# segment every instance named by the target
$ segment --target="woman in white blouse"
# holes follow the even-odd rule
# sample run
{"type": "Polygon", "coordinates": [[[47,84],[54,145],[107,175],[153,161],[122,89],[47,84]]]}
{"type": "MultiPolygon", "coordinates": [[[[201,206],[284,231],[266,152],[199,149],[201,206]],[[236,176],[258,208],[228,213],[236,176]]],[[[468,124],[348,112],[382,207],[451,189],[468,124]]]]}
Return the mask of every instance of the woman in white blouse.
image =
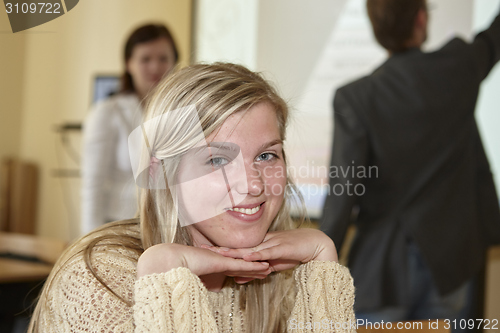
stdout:
{"type": "Polygon", "coordinates": [[[110,221],[134,217],[137,211],[137,192],[133,177],[129,155],[127,139],[131,131],[141,123],[143,104],[144,99],[152,88],[156,86],[163,76],[169,73],[178,61],[178,52],[173,37],[165,26],[150,24],[138,28],[129,37],[126,43],[124,53],[125,68],[119,93],[95,105],[86,120],[84,125],[82,169],[82,201],[81,232],[84,234],[105,223],[110,221]]]}

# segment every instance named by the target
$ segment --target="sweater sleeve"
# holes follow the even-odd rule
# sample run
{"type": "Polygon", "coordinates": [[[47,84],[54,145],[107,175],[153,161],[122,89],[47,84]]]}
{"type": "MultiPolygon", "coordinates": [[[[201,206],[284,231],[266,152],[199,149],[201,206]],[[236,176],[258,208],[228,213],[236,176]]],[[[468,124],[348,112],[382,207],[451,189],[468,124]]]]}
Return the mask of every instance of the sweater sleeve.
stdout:
{"type": "Polygon", "coordinates": [[[354,290],[353,281],[348,269],[335,262],[317,261],[313,261],[302,265],[295,270],[295,281],[297,293],[293,310],[290,318],[288,322],[287,332],[356,332],[356,324],[353,306],[354,304],[354,290]]]}
{"type": "Polygon", "coordinates": [[[194,332],[213,333],[217,332],[216,324],[209,305],[207,291],[200,279],[187,268],[177,268],[165,273],[148,275],[141,278],[135,283],[135,299],[134,312],[135,332],[194,332]]]}
{"type": "Polygon", "coordinates": [[[81,257],[76,258],[67,264],[58,272],[51,286],[51,292],[40,300],[46,306],[37,325],[40,333],[60,333],[64,332],[83,333],[144,333],[148,332],[191,333],[218,333],[215,319],[209,305],[208,292],[200,279],[187,268],[176,268],[165,273],[149,275],[136,280],[135,261],[127,258],[122,250],[113,250],[104,248],[92,254],[92,262],[97,274],[121,299],[115,296],[97,280],[86,266],[81,257]]]}
{"type": "Polygon", "coordinates": [[[41,333],[61,333],[65,332],[80,333],[134,333],[133,313],[131,304],[133,299],[133,289],[135,277],[135,263],[117,251],[111,250],[94,251],[92,261],[97,274],[119,297],[115,296],[98,281],[87,267],[81,256],[76,256],[58,270],[49,288],[50,292],[40,298],[38,306],[43,306],[39,321],[36,325],[41,333]]]}

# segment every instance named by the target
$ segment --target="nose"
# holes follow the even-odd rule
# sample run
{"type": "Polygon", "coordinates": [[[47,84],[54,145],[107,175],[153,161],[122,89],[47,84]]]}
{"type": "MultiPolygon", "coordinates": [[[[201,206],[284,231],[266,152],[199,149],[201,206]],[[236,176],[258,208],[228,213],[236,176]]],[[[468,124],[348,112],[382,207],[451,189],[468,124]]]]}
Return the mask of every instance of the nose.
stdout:
{"type": "Polygon", "coordinates": [[[241,175],[244,179],[236,184],[236,191],[241,194],[248,194],[253,196],[257,196],[261,195],[264,190],[264,184],[262,176],[262,172],[253,163],[245,165],[245,170],[243,171],[246,175],[241,175]]]}
{"type": "Polygon", "coordinates": [[[165,72],[166,70],[165,66],[160,59],[153,59],[150,64],[150,66],[149,68],[151,72],[152,73],[156,75],[162,76],[165,72]]]}

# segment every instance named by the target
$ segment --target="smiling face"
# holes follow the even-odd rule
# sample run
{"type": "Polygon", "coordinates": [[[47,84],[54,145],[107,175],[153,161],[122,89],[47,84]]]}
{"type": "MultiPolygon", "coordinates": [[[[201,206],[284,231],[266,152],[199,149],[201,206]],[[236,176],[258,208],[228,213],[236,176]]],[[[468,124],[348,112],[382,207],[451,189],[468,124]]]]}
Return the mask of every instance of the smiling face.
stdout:
{"type": "Polygon", "coordinates": [[[192,222],[185,228],[189,228],[196,246],[203,244],[222,246],[232,248],[252,247],[261,243],[282,205],[286,183],[286,168],[282,150],[282,142],[279,131],[278,122],[274,108],[269,103],[260,103],[245,111],[235,113],[224,122],[221,128],[206,138],[206,145],[192,151],[192,155],[203,158],[183,158],[179,167],[178,183],[179,213],[192,222]],[[210,217],[203,220],[199,218],[205,215],[210,217]],[[199,163],[192,161],[205,161],[199,163]]]}
{"type": "Polygon", "coordinates": [[[127,62],[127,70],[132,77],[134,86],[138,94],[142,97],[146,95],[150,89],[157,85],[158,83],[164,75],[172,70],[176,63],[175,53],[171,42],[165,38],[159,38],[152,41],[137,44],[133,49],[131,57],[127,62]]]}

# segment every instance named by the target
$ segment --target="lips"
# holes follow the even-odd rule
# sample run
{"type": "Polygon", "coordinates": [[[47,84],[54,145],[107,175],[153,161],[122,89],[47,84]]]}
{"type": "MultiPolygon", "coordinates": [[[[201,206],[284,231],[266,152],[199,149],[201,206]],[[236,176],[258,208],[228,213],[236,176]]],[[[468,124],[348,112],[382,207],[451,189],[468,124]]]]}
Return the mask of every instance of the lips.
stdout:
{"type": "Polygon", "coordinates": [[[265,202],[259,204],[255,204],[239,205],[235,207],[226,209],[226,213],[243,221],[248,222],[255,221],[261,217],[265,208],[265,202]]]}
{"type": "Polygon", "coordinates": [[[260,204],[256,204],[258,205],[245,205],[248,207],[240,206],[226,209],[229,211],[234,211],[246,214],[247,215],[252,215],[259,211],[260,209],[260,204]]]}
{"type": "Polygon", "coordinates": [[[150,77],[148,78],[149,82],[153,83],[157,83],[162,79],[161,75],[160,77],[154,76],[152,77],[150,77]]]}

